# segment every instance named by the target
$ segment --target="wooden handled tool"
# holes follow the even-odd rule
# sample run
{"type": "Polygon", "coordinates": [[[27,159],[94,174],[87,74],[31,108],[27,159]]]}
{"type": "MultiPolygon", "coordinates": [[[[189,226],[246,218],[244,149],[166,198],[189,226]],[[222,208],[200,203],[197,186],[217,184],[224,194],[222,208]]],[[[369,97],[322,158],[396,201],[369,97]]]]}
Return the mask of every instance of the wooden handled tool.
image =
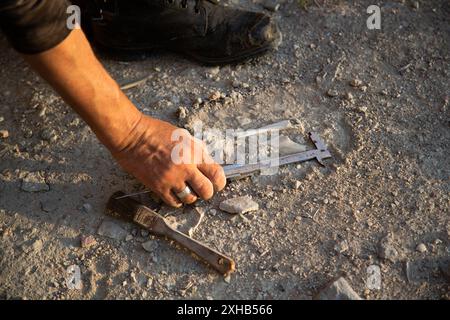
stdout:
{"type": "Polygon", "coordinates": [[[110,216],[135,223],[146,229],[151,233],[157,236],[166,237],[175,241],[192,252],[211,266],[220,273],[226,276],[235,270],[235,262],[230,258],[218,252],[178,231],[169,226],[164,217],[137,201],[131,198],[120,198],[125,194],[120,191],[112,195],[107,204],[106,213],[110,216]]]}

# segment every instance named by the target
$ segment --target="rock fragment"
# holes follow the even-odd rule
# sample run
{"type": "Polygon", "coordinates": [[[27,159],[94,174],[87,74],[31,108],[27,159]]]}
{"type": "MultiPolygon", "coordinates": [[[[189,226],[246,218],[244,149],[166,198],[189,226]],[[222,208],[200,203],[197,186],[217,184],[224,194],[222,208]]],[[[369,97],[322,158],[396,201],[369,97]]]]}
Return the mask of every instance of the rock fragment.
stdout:
{"type": "Polygon", "coordinates": [[[416,250],[421,253],[425,253],[427,250],[427,248],[425,244],[421,243],[417,245],[416,250]]]}
{"type": "Polygon", "coordinates": [[[153,240],[150,240],[143,243],[142,244],[142,248],[146,251],[152,253],[153,253],[157,250],[158,246],[158,244],[157,242],[153,240]]]}
{"type": "Polygon", "coordinates": [[[397,249],[396,249],[392,239],[389,235],[383,238],[382,238],[378,246],[378,256],[382,259],[387,260],[393,263],[397,261],[399,257],[399,253],[397,249]]]}
{"type": "Polygon", "coordinates": [[[334,250],[338,253],[343,253],[349,250],[349,246],[347,240],[342,240],[344,241],[339,242],[334,246],[334,250]]]}
{"type": "Polygon", "coordinates": [[[43,241],[39,239],[35,241],[34,241],[32,245],[32,247],[31,245],[33,251],[36,252],[36,253],[41,251],[43,247],[43,241]]]}
{"type": "Polygon", "coordinates": [[[328,97],[333,97],[331,98],[339,96],[339,93],[335,90],[331,89],[326,92],[328,93],[326,93],[328,97]]]}
{"type": "Polygon", "coordinates": [[[188,112],[186,108],[184,107],[179,107],[177,111],[177,115],[180,120],[185,119],[187,116],[187,112],[188,112]]]}
{"type": "Polygon", "coordinates": [[[103,221],[99,228],[97,232],[99,235],[108,237],[112,239],[119,240],[123,240],[127,235],[127,231],[115,223],[110,221],[103,221]]]}
{"type": "Polygon", "coordinates": [[[89,235],[82,235],[80,239],[80,244],[82,248],[89,248],[96,244],[96,240],[93,236],[89,235]]]}
{"type": "Polygon", "coordinates": [[[22,191],[29,192],[43,192],[51,190],[49,186],[46,182],[44,177],[38,172],[29,172],[22,181],[21,188],[22,191]]]}
{"type": "Polygon", "coordinates": [[[5,139],[9,137],[9,131],[7,130],[0,130],[0,138],[5,139]]]}
{"type": "Polygon", "coordinates": [[[92,205],[88,203],[84,203],[82,206],[82,211],[86,213],[90,213],[92,210],[92,205]]]}
{"type": "Polygon", "coordinates": [[[351,84],[349,85],[356,88],[362,86],[362,84],[363,84],[361,80],[357,79],[352,79],[349,84],[351,84]]]}
{"type": "Polygon", "coordinates": [[[243,214],[247,212],[260,210],[259,209],[259,205],[248,196],[244,196],[242,197],[238,197],[226,200],[221,203],[219,207],[221,210],[232,214],[243,214]]]}
{"type": "Polygon", "coordinates": [[[329,284],[317,294],[314,298],[316,300],[362,300],[360,296],[354,291],[346,280],[342,277],[341,277],[334,281],[329,284]]]}

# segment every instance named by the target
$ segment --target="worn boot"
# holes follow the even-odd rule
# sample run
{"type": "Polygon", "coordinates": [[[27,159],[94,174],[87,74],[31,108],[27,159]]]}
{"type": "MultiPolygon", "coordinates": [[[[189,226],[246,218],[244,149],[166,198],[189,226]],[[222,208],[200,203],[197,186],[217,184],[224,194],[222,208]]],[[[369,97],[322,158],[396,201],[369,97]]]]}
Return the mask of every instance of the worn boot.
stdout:
{"type": "Polygon", "coordinates": [[[265,14],[233,9],[219,5],[215,0],[93,0],[85,1],[89,3],[90,21],[87,21],[93,40],[102,47],[122,52],[137,52],[157,48],[163,48],[186,55],[206,64],[224,64],[238,62],[263,53],[278,46],[281,42],[281,35],[274,21],[265,14]]]}

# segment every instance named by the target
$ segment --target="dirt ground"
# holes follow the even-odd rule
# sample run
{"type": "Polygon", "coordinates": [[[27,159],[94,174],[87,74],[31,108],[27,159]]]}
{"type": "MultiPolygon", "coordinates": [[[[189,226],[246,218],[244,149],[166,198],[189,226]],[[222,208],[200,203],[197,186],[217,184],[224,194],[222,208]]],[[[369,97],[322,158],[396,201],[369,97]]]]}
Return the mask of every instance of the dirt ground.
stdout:
{"type": "MultiPolygon", "coordinates": [[[[309,130],[318,132],[331,149],[333,156],[323,168],[314,161],[282,168],[276,176],[257,176],[231,183],[211,201],[197,204],[207,213],[194,237],[234,258],[238,270],[227,280],[166,240],[149,236],[132,225],[106,218],[103,212],[108,197],[117,190],[132,192],[142,188],[136,180],[122,171],[89,129],[43,81],[39,79],[1,37],[0,44],[0,130],[8,130],[9,137],[0,139],[0,299],[310,299],[331,280],[342,274],[358,294],[364,299],[449,299],[450,254],[450,112],[450,5],[448,1],[378,1],[381,8],[381,30],[368,30],[366,9],[374,1],[300,1],[308,4],[304,10],[297,1],[288,0],[275,12],[266,11],[278,20],[284,39],[278,51],[240,65],[217,68],[205,67],[172,54],[154,52],[136,61],[121,62],[102,56],[102,61],[116,80],[124,82],[151,75],[145,84],[127,91],[130,98],[146,114],[184,125],[197,118],[214,128],[254,128],[291,118],[301,125],[289,134],[295,141],[306,141],[309,130]],[[219,202],[240,195],[250,195],[261,208],[244,216],[232,216],[219,210],[219,202]],[[112,221],[128,232],[127,241],[110,239],[96,234],[103,220],[112,221]],[[66,270],[71,264],[81,267],[82,289],[67,289],[66,270]],[[370,290],[366,285],[370,265],[380,265],[382,284],[380,290],[370,290]],[[27,192],[26,182],[30,175],[41,177],[41,192],[27,192]],[[198,98],[206,100],[216,90],[227,96],[213,103],[195,104],[198,98]],[[93,235],[97,243],[89,248],[80,248],[80,237],[93,235]],[[180,120],[176,114],[180,106],[187,110],[187,117],[180,120]],[[143,249],[142,242],[150,246],[149,252],[143,249]]],[[[232,1],[236,5],[256,10],[264,10],[258,2],[232,1]]]]}

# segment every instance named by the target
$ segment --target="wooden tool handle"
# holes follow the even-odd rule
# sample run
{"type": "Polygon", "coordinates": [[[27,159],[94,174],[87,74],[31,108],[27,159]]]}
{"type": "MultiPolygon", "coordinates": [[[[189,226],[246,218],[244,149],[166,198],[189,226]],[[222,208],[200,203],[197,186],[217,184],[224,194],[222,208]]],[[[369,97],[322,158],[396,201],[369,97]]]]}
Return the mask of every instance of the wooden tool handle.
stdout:
{"type": "Polygon", "coordinates": [[[178,231],[168,226],[165,236],[175,241],[187,249],[191,251],[210,265],[220,273],[224,275],[227,275],[235,271],[235,262],[230,258],[201,243],[178,231]]]}

